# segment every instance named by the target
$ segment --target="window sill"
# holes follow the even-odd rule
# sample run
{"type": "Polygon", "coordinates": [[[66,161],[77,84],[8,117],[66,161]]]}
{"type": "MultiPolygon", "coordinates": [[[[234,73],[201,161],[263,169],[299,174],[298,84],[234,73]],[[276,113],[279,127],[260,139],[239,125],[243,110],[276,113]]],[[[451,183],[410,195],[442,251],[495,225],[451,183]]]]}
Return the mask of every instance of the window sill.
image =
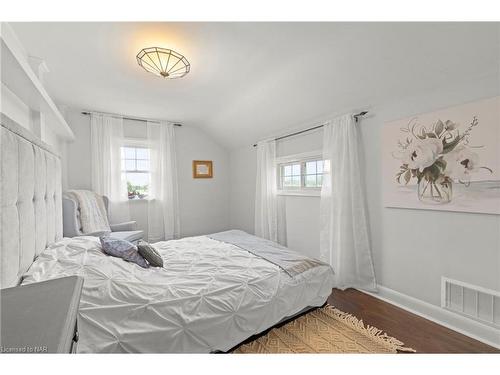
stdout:
{"type": "Polygon", "coordinates": [[[128,202],[147,202],[153,200],[149,198],[141,198],[139,199],[128,199],[128,202]]]}
{"type": "Polygon", "coordinates": [[[277,195],[288,196],[305,196],[316,197],[320,197],[321,193],[321,190],[306,190],[303,189],[299,190],[278,190],[277,195]]]}

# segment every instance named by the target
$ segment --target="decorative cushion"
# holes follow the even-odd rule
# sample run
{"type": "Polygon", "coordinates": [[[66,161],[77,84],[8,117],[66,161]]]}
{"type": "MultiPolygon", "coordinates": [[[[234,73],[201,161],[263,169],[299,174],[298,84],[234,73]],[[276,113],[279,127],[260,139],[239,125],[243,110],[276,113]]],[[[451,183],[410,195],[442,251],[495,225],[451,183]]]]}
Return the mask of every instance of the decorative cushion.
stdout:
{"type": "Polygon", "coordinates": [[[121,258],[127,261],[135,263],[144,268],[149,268],[149,265],[143,257],[139,253],[137,247],[133,244],[127,241],[109,237],[108,236],[104,236],[100,238],[103,251],[107,254],[112,256],[121,258]]]}
{"type": "Polygon", "coordinates": [[[139,254],[147,260],[151,266],[158,267],[163,267],[163,260],[157,250],[152,246],[148,243],[144,241],[140,241],[137,246],[139,254]]]}

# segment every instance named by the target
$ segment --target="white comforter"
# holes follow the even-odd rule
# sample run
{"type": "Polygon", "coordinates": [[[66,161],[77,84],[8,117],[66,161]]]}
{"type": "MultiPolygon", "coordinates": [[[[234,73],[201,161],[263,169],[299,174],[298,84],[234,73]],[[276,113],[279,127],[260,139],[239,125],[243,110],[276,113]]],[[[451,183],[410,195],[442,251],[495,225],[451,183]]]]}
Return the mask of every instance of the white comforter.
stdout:
{"type": "Polygon", "coordinates": [[[84,276],[84,285],[80,305],[78,323],[80,338],[77,352],[199,352],[226,351],[251,336],[272,326],[285,317],[293,315],[307,306],[320,306],[331,292],[333,276],[330,266],[318,266],[292,278],[275,265],[233,245],[217,241],[204,236],[200,236],[154,244],[164,258],[165,268],[144,269],[134,264],[106,255],[102,252],[97,238],[91,237],[64,239],[43,251],[24,276],[23,284],[72,275],[84,276]]]}

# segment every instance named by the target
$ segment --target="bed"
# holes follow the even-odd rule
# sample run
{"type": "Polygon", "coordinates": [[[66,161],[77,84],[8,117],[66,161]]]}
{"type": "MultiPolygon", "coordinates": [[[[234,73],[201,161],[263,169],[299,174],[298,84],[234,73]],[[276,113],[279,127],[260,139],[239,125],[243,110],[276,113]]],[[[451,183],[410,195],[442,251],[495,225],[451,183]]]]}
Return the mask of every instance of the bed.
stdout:
{"type": "Polygon", "coordinates": [[[272,326],[284,318],[295,314],[307,306],[321,306],[331,292],[331,269],[325,265],[319,265],[292,277],[272,263],[234,245],[215,240],[207,236],[198,236],[154,244],[164,259],[165,267],[144,269],[133,263],[109,256],[103,253],[97,238],[89,237],[62,240],[50,246],[40,254],[23,278],[23,284],[72,275],[82,275],[85,280],[80,304],[78,321],[80,336],[78,352],[186,352],[190,353],[226,351],[248,338],[272,326]]]}
{"type": "Polygon", "coordinates": [[[60,162],[56,154],[44,145],[29,139],[30,135],[10,122],[5,126],[2,117],[2,176],[12,180],[8,183],[14,191],[24,193],[2,201],[2,287],[32,283],[65,276],[80,275],[84,277],[84,284],[79,310],[78,323],[80,335],[78,353],[161,352],[183,352],[194,353],[225,352],[243,341],[308,308],[322,305],[331,293],[333,276],[330,266],[304,257],[281,247],[285,257],[268,241],[238,231],[230,233],[242,239],[245,243],[234,243],[218,235],[196,236],[154,244],[164,260],[165,267],[144,269],[137,265],[104,254],[97,237],[61,238],[60,162]],[[282,264],[299,259],[302,266],[291,271],[282,264]],[[35,168],[38,156],[41,161],[43,168],[35,168]],[[13,221],[7,223],[7,214],[13,221]],[[266,250],[259,253],[259,246],[266,250]],[[274,255],[278,261],[271,260],[274,255]]]}

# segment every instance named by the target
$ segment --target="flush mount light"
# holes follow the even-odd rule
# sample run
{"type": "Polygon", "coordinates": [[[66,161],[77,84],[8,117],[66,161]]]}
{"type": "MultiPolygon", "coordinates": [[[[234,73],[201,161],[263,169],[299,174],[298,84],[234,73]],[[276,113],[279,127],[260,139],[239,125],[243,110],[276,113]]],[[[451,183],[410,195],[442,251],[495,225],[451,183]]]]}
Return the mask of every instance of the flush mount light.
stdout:
{"type": "Polygon", "coordinates": [[[190,70],[190,64],[184,56],[172,50],[158,47],[143,48],[136,56],[138,64],[147,71],[161,77],[171,79],[180,78],[186,75],[190,70]]]}

